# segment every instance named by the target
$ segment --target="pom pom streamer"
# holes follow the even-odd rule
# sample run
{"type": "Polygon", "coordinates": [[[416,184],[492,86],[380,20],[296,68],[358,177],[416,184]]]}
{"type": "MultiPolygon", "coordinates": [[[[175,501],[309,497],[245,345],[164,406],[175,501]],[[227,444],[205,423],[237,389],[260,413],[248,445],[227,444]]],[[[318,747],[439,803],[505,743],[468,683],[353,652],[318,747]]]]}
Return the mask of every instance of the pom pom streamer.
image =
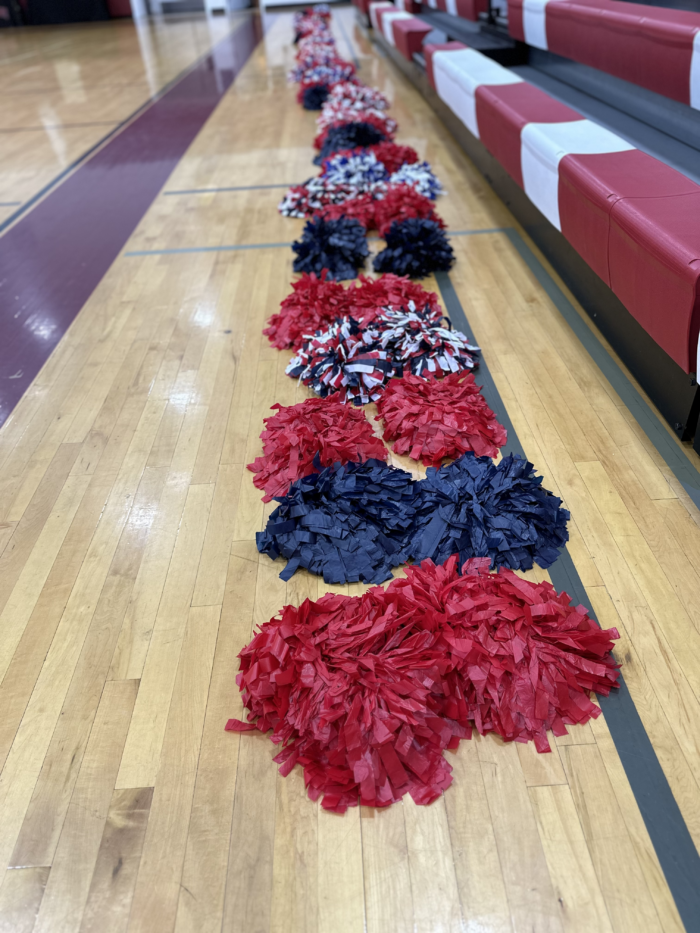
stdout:
{"type": "Polygon", "coordinates": [[[389,100],[376,88],[348,82],[336,84],[330,93],[328,102],[324,107],[324,113],[327,107],[340,106],[358,111],[370,109],[381,110],[387,110],[389,106],[389,100]]]}
{"type": "Polygon", "coordinates": [[[289,375],[298,378],[322,397],[339,392],[343,401],[351,401],[357,405],[376,401],[390,379],[408,372],[421,376],[431,373],[437,375],[473,368],[478,362],[476,355],[479,348],[470,344],[466,336],[442,325],[442,315],[428,307],[419,310],[410,301],[407,309],[384,308],[370,323],[361,325],[353,317],[344,317],[303,343],[296,357],[291,360],[286,370],[289,375]]]}
{"type": "Polygon", "coordinates": [[[451,373],[441,380],[430,377],[423,379],[407,373],[402,379],[392,379],[377,402],[377,409],[384,426],[384,441],[394,442],[393,451],[399,455],[408,454],[413,460],[421,460],[425,465],[439,467],[443,458],[456,459],[469,450],[480,456],[497,457],[498,449],[506,443],[507,437],[506,429],[499,423],[477,386],[472,373],[451,373]]]}
{"type": "Polygon", "coordinates": [[[388,453],[381,441],[375,435],[363,412],[343,404],[336,398],[308,399],[296,405],[286,407],[276,404],[271,407],[278,412],[265,420],[266,427],[261,436],[264,454],[247,467],[255,473],[254,486],[265,491],[263,502],[269,502],[275,496],[285,496],[292,482],[314,471],[314,458],[318,457],[317,463],[324,467],[336,463],[359,462],[371,459],[386,460],[388,453]]]}
{"type": "Polygon", "coordinates": [[[384,235],[388,246],[374,257],[373,267],[376,272],[388,272],[418,278],[423,278],[436,271],[448,271],[455,262],[454,253],[441,227],[442,221],[410,217],[401,221],[393,221],[384,235]]]}
{"type": "Polygon", "coordinates": [[[292,249],[297,255],[293,265],[294,272],[314,272],[318,275],[325,269],[329,278],[339,280],[355,278],[358,268],[364,265],[365,260],[369,253],[366,238],[366,231],[357,220],[345,218],[327,221],[322,218],[316,218],[306,222],[301,240],[293,242],[292,249]]]}
{"type": "Polygon", "coordinates": [[[417,562],[427,558],[442,564],[453,554],[457,554],[460,567],[472,557],[487,557],[493,567],[505,566],[513,569],[530,570],[535,562],[545,569],[553,563],[569,538],[567,526],[570,515],[562,506],[561,500],[542,487],[542,478],[535,475],[533,465],[521,457],[509,455],[496,464],[489,457],[478,457],[469,451],[451,464],[438,469],[428,468],[427,477],[420,482],[422,500],[420,524],[421,528],[414,543],[413,556],[417,562]]]}
{"type": "Polygon", "coordinates": [[[300,566],[322,576],[326,584],[342,584],[347,582],[381,583],[392,577],[392,568],[406,561],[410,553],[418,492],[410,474],[375,459],[369,459],[364,463],[336,464],[303,477],[293,484],[286,495],[277,499],[280,504],[270,516],[265,531],[256,534],[257,549],[274,559],[282,555],[288,563],[279,577],[288,581],[300,566]]]}
{"type": "Polygon", "coordinates": [[[459,576],[454,558],[441,568],[429,562],[407,569],[406,578],[393,580],[386,590],[377,586],[358,598],[329,593],[317,601],[284,608],[280,616],[265,623],[240,654],[239,686],[250,721],[229,720],[227,731],[271,731],[271,741],[281,748],[275,759],[284,777],[299,763],[310,799],[320,799],[325,809],[341,813],[350,805],[388,806],[409,793],[417,804],[430,804],[452,784],[451,769],[442,754],[472,736],[472,724],[482,735],[493,731],[507,741],[534,741],[538,751],[549,751],[547,729],[562,737],[567,725],[587,722],[601,712],[589,697],[592,690],[607,696],[619,679],[611,648],[619,632],[599,629],[582,606],[572,606],[567,593],[557,594],[550,584],[525,582],[510,571],[488,574],[485,561],[471,561],[464,576],[459,576]]]}

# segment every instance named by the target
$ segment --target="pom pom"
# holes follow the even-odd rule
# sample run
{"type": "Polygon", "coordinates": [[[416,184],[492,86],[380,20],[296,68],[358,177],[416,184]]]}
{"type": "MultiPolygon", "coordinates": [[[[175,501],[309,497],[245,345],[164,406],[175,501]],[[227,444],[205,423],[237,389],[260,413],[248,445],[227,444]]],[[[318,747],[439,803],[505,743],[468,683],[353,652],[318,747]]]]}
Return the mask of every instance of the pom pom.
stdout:
{"type": "Polygon", "coordinates": [[[373,229],[376,225],[375,220],[375,207],[377,202],[373,191],[346,200],[341,203],[329,205],[316,212],[317,215],[329,220],[343,217],[355,219],[364,227],[366,231],[373,229]]]}
{"type": "Polygon", "coordinates": [[[298,98],[298,102],[302,104],[303,108],[307,110],[320,110],[329,92],[328,84],[307,84],[300,87],[298,98]]]}
{"type": "Polygon", "coordinates": [[[478,362],[474,354],[479,351],[464,335],[442,326],[442,315],[428,307],[418,311],[410,301],[407,309],[384,308],[369,322],[360,323],[352,317],[344,317],[303,343],[296,357],[291,360],[286,370],[289,375],[298,378],[322,397],[338,392],[342,400],[358,405],[377,400],[389,380],[408,371],[420,376],[432,373],[439,375],[473,368],[478,362]]]}
{"type": "Polygon", "coordinates": [[[384,421],[384,441],[396,441],[392,449],[399,455],[408,454],[413,460],[421,460],[425,465],[439,467],[443,458],[456,459],[468,450],[479,456],[497,457],[499,447],[506,443],[507,436],[505,428],[498,422],[475,383],[473,373],[451,373],[440,381],[430,377],[424,379],[408,374],[400,379],[392,379],[377,402],[378,418],[384,421]]]}
{"type": "Polygon", "coordinates": [[[400,145],[393,142],[386,141],[372,146],[369,151],[373,153],[377,160],[381,162],[389,174],[395,173],[404,165],[416,163],[419,157],[417,153],[412,147],[400,145]]]}
{"type": "Polygon", "coordinates": [[[329,127],[324,134],[319,153],[314,160],[314,164],[321,165],[325,159],[337,152],[358,147],[368,147],[387,139],[388,135],[383,128],[378,127],[368,120],[346,123],[329,127]]]}
{"type": "Polygon", "coordinates": [[[316,218],[306,222],[301,240],[293,242],[292,249],[297,255],[293,265],[294,272],[314,272],[319,275],[325,268],[329,278],[338,280],[354,278],[358,267],[363,266],[369,251],[366,240],[366,231],[356,220],[344,218],[327,221],[322,218],[316,218]]]}
{"type": "Polygon", "coordinates": [[[323,106],[321,113],[316,122],[320,135],[329,127],[360,121],[366,122],[370,121],[379,128],[389,133],[395,132],[397,128],[396,122],[380,109],[369,107],[358,109],[354,107],[348,107],[331,102],[323,106]]]}
{"type": "Polygon", "coordinates": [[[442,321],[442,311],[437,294],[426,290],[422,286],[408,278],[391,274],[387,274],[374,279],[360,274],[359,285],[348,288],[348,311],[355,319],[367,324],[388,307],[403,308],[408,307],[410,303],[421,309],[428,307],[431,313],[430,320],[442,321]]]}
{"type": "Polygon", "coordinates": [[[381,237],[385,237],[394,221],[401,222],[410,218],[428,219],[434,221],[441,229],[445,227],[444,223],[434,210],[432,201],[422,195],[414,188],[409,185],[390,185],[381,192],[381,200],[377,200],[374,212],[374,222],[381,237]]]}
{"type": "Polygon", "coordinates": [[[272,407],[278,413],[264,420],[266,427],[262,433],[263,455],[247,466],[255,474],[254,485],[265,492],[262,502],[269,502],[275,496],[285,496],[292,482],[314,471],[314,458],[318,456],[317,464],[323,467],[336,463],[359,462],[371,459],[385,460],[388,454],[383,444],[375,435],[363,412],[341,404],[337,397],[326,399],[311,398],[287,408],[275,403],[272,407]]]}
{"type": "Polygon", "coordinates": [[[454,253],[442,229],[437,221],[417,218],[409,218],[401,222],[394,221],[384,235],[388,246],[375,257],[372,268],[379,272],[391,272],[418,278],[422,278],[436,271],[448,271],[455,262],[454,253]]]}
{"type": "Polygon", "coordinates": [[[371,191],[377,184],[386,182],[388,175],[382,163],[378,161],[374,154],[367,151],[360,150],[356,152],[340,152],[322,161],[322,176],[328,183],[353,187],[359,192],[371,191]]]}
{"type": "Polygon", "coordinates": [[[427,478],[420,482],[422,499],[421,516],[422,529],[417,533],[413,556],[418,561],[428,558],[443,564],[452,554],[458,554],[460,568],[471,557],[488,557],[494,567],[502,566],[523,570],[531,569],[534,561],[545,569],[553,563],[568,539],[567,525],[570,515],[562,506],[561,500],[542,487],[542,478],[535,475],[533,465],[523,458],[509,455],[497,465],[490,459],[467,452],[458,460],[437,470],[428,467],[427,478]]]}
{"type": "Polygon", "coordinates": [[[353,805],[387,806],[409,793],[417,804],[430,804],[451,784],[451,770],[442,753],[471,737],[471,722],[482,735],[493,731],[507,741],[534,741],[538,752],[549,751],[547,730],[564,736],[567,725],[583,723],[601,714],[589,695],[592,690],[607,696],[618,681],[618,668],[612,655],[616,629],[601,630],[581,606],[573,607],[567,594],[557,594],[550,584],[526,582],[510,571],[489,575],[483,561],[471,561],[464,576],[459,577],[454,558],[441,568],[429,563],[407,568],[406,578],[393,580],[386,589],[375,587],[358,598],[329,594],[314,602],[306,600],[300,608],[286,606],[279,617],[267,622],[240,654],[239,686],[250,721],[229,720],[227,731],[272,730],[271,741],[282,748],[275,758],[284,777],[298,764],[302,765],[309,797],[314,801],[323,795],[322,807],[340,813],[353,805]]]}
{"type": "Polygon", "coordinates": [[[303,184],[290,187],[278,207],[278,211],[284,216],[303,218],[311,216],[331,205],[340,204],[358,195],[358,190],[348,185],[336,185],[328,182],[322,177],[310,179],[303,184]]]}
{"type": "Polygon", "coordinates": [[[434,201],[438,196],[444,193],[441,183],[433,173],[430,165],[426,162],[403,165],[399,170],[391,175],[389,179],[390,184],[406,184],[412,186],[418,193],[434,201]]]}
{"type": "Polygon", "coordinates": [[[268,327],[263,331],[272,345],[281,350],[298,347],[303,343],[304,335],[308,339],[320,329],[327,326],[337,318],[349,313],[348,291],[340,283],[328,278],[327,270],[324,270],[319,278],[315,273],[303,274],[301,278],[292,284],[293,292],[284,299],[277,314],[272,315],[268,322],[268,327]]]}
{"type": "Polygon", "coordinates": [[[380,460],[370,459],[363,463],[336,464],[301,478],[290,487],[286,495],[277,499],[281,503],[270,516],[265,531],[256,534],[257,549],[274,559],[282,555],[289,561],[279,577],[288,581],[300,566],[322,576],[327,585],[351,582],[380,583],[392,577],[392,568],[406,561],[410,553],[418,493],[410,473],[389,466],[380,460]]]}
{"type": "Polygon", "coordinates": [[[355,66],[350,62],[346,62],[335,58],[335,53],[332,52],[326,55],[320,55],[316,54],[304,60],[289,73],[288,78],[291,82],[325,84],[330,86],[353,77],[355,73],[355,66]]]}
{"type": "Polygon", "coordinates": [[[299,280],[292,284],[293,291],[281,304],[280,311],[269,319],[268,326],[263,332],[268,338],[271,344],[279,349],[300,348],[305,338],[310,339],[319,330],[326,328],[340,317],[350,315],[365,324],[370,322],[387,306],[404,306],[412,300],[420,308],[428,307],[440,317],[441,311],[437,295],[424,289],[409,279],[391,275],[375,279],[361,275],[357,286],[346,289],[339,283],[328,278],[327,271],[322,271],[320,278],[313,274],[303,274],[299,280]]]}
{"type": "Polygon", "coordinates": [[[368,109],[387,110],[389,106],[389,100],[376,88],[348,82],[343,82],[335,85],[330,94],[327,106],[342,106],[348,109],[353,109],[360,111],[368,109]]]}

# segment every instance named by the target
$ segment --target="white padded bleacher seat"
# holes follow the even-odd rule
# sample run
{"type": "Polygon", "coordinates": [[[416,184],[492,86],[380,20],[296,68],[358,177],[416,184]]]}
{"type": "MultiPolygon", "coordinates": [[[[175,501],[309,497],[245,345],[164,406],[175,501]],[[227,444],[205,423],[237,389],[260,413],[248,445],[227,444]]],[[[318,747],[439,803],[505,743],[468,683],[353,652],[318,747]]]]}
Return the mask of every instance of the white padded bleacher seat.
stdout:
{"type": "Polygon", "coordinates": [[[546,30],[546,6],[549,0],[523,0],[523,30],[527,44],[544,50],[548,50],[546,30]]]}
{"type": "Polygon", "coordinates": [[[398,10],[395,12],[388,12],[383,14],[381,18],[382,30],[385,38],[392,46],[396,45],[393,32],[393,21],[400,19],[413,19],[413,14],[404,11],[398,10]]]}
{"type": "Polygon", "coordinates": [[[582,155],[619,152],[633,150],[635,147],[607,129],[587,119],[574,121],[549,123],[527,123],[521,131],[521,166],[525,193],[536,206],[557,229],[561,230],[559,207],[559,163],[565,155],[573,154],[582,155]]]}
{"type": "Polygon", "coordinates": [[[388,2],[375,2],[370,3],[369,10],[370,21],[374,30],[380,31],[377,13],[381,10],[392,10],[396,9],[395,4],[388,2]]]}
{"type": "Polygon", "coordinates": [[[433,57],[433,71],[438,95],[475,136],[480,137],[476,115],[475,92],[480,85],[503,85],[521,83],[523,79],[507,69],[473,49],[437,51],[433,57]]]}

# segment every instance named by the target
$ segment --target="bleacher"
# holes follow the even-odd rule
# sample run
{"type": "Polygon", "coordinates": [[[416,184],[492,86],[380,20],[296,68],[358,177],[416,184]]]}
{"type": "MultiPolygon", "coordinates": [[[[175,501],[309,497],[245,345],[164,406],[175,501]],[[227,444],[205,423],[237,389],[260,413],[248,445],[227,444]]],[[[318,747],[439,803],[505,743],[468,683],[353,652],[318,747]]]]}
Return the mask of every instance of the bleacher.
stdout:
{"type": "Polygon", "coordinates": [[[440,0],[441,29],[435,30],[434,11],[403,0],[403,10],[388,2],[367,4],[370,22],[379,41],[432,102],[460,142],[551,262],[677,433],[700,449],[698,372],[700,317],[700,78],[700,14],[611,0],[509,0],[507,24],[470,5],[468,31],[464,31],[464,7],[448,10],[440,0]],[[514,64],[503,63],[502,51],[480,48],[471,36],[501,39],[515,46],[514,64]]]}

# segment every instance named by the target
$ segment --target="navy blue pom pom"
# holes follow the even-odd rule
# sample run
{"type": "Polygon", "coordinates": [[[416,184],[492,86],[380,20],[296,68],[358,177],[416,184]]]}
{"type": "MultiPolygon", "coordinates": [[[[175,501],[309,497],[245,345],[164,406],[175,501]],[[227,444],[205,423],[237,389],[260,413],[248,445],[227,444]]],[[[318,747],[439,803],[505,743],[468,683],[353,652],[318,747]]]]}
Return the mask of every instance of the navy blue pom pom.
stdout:
{"type": "Polygon", "coordinates": [[[300,566],[322,576],[326,584],[339,584],[350,582],[381,583],[393,576],[391,570],[408,559],[415,531],[414,522],[419,492],[410,474],[376,459],[369,459],[363,463],[335,464],[292,483],[286,496],[276,499],[280,504],[270,516],[265,531],[256,535],[258,550],[274,559],[282,555],[288,562],[280,577],[287,581],[300,566]]]}
{"type": "Polygon", "coordinates": [[[455,260],[453,250],[438,223],[432,220],[416,218],[411,218],[393,222],[386,236],[387,247],[374,258],[374,271],[385,273],[393,273],[418,278],[422,278],[436,271],[449,271],[455,260]]]}
{"type": "Polygon", "coordinates": [[[360,121],[329,127],[320,152],[314,160],[314,164],[321,165],[324,159],[339,151],[353,149],[359,147],[367,148],[383,141],[388,137],[379,129],[370,123],[360,121]]]}
{"type": "Polygon", "coordinates": [[[297,255],[293,265],[294,271],[321,274],[322,270],[327,269],[329,279],[339,280],[355,278],[359,267],[363,266],[369,251],[367,246],[365,229],[357,220],[345,218],[325,220],[317,216],[306,223],[301,240],[293,242],[292,249],[297,255]]]}
{"type": "Polygon", "coordinates": [[[317,110],[321,110],[323,105],[330,93],[328,85],[324,84],[316,84],[304,88],[302,94],[302,105],[304,109],[313,111],[317,110]]]}
{"type": "Polygon", "coordinates": [[[418,522],[423,527],[416,537],[412,556],[416,562],[429,558],[441,565],[453,554],[458,553],[460,570],[465,561],[474,557],[491,557],[492,567],[506,566],[512,569],[531,570],[534,561],[544,568],[551,566],[568,539],[567,523],[571,514],[561,506],[561,500],[542,487],[542,478],[535,475],[533,465],[521,457],[508,455],[497,466],[489,457],[476,457],[473,452],[468,452],[451,464],[440,469],[428,468],[426,479],[418,482],[422,502],[418,522]]]}

